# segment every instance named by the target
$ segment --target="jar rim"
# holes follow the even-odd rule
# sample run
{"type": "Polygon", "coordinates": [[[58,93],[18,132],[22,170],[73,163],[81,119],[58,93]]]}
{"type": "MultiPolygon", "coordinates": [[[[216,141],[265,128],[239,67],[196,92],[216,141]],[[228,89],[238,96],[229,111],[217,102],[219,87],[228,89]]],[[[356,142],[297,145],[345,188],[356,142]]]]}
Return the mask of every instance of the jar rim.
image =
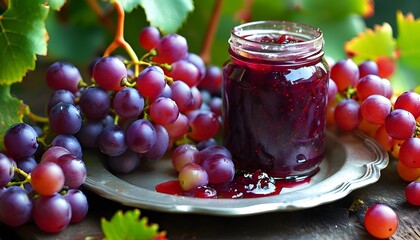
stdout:
{"type": "Polygon", "coordinates": [[[271,20],[273,21],[258,21],[245,23],[234,27],[231,31],[231,36],[229,39],[230,46],[234,53],[247,58],[257,58],[267,60],[281,60],[289,58],[306,58],[322,51],[324,44],[323,34],[320,29],[306,24],[295,22],[271,20]],[[292,42],[285,44],[281,44],[277,43],[256,41],[246,37],[254,35],[262,35],[264,34],[276,34],[278,35],[287,34],[298,38],[303,41],[292,42]]]}

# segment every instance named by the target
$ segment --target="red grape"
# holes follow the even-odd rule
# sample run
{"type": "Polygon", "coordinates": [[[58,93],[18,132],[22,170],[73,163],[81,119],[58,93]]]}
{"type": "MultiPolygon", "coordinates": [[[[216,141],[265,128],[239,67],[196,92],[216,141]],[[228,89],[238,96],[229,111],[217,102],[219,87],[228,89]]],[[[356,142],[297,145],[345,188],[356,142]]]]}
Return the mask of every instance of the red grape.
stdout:
{"type": "Polygon", "coordinates": [[[398,217],[396,213],[389,206],[382,204],[378,203],[373,205],[369,207],[365,215],[364,220],[365,227],[368,232],[374,237],[383,239],[391,237],[396,231],[398,226],[398,217]]]}

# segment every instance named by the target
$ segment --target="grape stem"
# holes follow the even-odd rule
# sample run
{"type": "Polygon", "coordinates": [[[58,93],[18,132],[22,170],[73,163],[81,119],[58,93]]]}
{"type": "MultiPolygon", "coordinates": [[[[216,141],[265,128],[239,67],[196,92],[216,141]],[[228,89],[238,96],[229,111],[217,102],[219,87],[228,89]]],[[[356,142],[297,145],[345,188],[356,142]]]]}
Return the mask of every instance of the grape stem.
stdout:
{"type": "Polygon", "coordinates": [[[14,186],[19,185],[22,189],[25,183],[30,183],[31,181],[31,175],[25,172],[19,168],[15,166],[14,167],[14,172],[19,174],[25,177],[25,179],[23,181],[13,182],[8,183],[7,186],[14,186]]]}
{"type": "Polygon", "coordinates": [[[211,61],[211,51],[213,40],[219,23],[223,2],[223,0],[217,0],[212,10],[211,18],[207,29],[203,43],[203,46],[200,55],[203,60],[208,65],[211,61]]]}
{"type": "MultiPolygon", "coordinates": [[[[113,1],[117,14],[117,22],[115,34],[113,41],[110,44],[106,49],[103,55],[105,57],[111,55],[111,53],[119,47],[122,47],[127,53],[131,59],[134,63],[136,63],[140,62],[135,52],[131,46],[124,38],[124,25],[125,13],[123,8],[119,1],[113,1]]],[[[136,77],[139,73],[139,66],[140,65],[136,64],[134,66],[134,73],[136,77]]]]}
{"type": "Polygon", "coordinates": [[[49,121],[50,120],[46,117],[39,116],[35,114],[32,112],[31,111],[29,106],[27,105],[25,105],[23,106],[25,115],[27,116],[33,121],[41,123],[48,123],[49,121]]]}

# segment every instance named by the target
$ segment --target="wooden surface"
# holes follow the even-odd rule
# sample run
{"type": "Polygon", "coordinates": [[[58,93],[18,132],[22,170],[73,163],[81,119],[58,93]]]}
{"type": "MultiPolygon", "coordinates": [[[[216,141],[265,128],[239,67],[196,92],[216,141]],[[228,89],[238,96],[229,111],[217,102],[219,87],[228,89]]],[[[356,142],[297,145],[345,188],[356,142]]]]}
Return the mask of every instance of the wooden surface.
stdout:
{"type": "MultiPolygon", "coordinates": [[[[396,171],[395,160],[391,160],[390,165],[382,171],[382,176],[378,182],[353,192],[341,200],[309,209],[290,212],[280,212],[240,217],[220,217],[190,214],[182,214],[162,213],[151,211],[141,210],[141,215],[148,217],[150,222],[159,224],[161,230],[166,230],[168,239],[373,239],[365,230],[363,224],[363,217],[367,206],[376,203],[385,203],[396,211],[399,217],[399,228],[391,239],[420,239],[420,208],[409,205],[404,199],[404,189],[407,183],[400,179],[396,171]],[[361,200],[365,203],[354,210],[350,210],[353,203],[357,202],[361,200]]],[[[42,233],[32,224],[13,229],[0,226],[0,239],[4,240],[11,239],[47,239],[84,239],[89,236],[99,240],[101,236],[100,223],[100,217],[110,218],[114,212],[120,209],[125,210],[129,208],[102,198],[85,190],[90,202],[90,209],[88,217],[81,223],[71,225],[61,233],[52,235],[42,233]]]]}

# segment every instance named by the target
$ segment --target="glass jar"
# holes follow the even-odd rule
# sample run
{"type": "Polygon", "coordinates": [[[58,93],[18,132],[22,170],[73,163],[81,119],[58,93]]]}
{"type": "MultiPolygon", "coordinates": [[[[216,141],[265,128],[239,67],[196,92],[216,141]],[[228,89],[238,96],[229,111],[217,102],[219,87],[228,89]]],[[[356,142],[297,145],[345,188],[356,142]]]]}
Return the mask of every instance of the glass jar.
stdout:
{"type": "Polygon", "coordinates": [[[297,180],[311,176],[317,172],[320,164],[325,157],[326,114],[329,73],[329,68],[324,58],[323,48],[324,44],[322,32],[317,28],[298,23],[282,21],[262,21],[243,24],[233,28],[229,42],[229,48],[230,60],[223,65],[223,144],[232,152],[236,169],[249,170],[263,170],[275,178],[297,180]]]}

